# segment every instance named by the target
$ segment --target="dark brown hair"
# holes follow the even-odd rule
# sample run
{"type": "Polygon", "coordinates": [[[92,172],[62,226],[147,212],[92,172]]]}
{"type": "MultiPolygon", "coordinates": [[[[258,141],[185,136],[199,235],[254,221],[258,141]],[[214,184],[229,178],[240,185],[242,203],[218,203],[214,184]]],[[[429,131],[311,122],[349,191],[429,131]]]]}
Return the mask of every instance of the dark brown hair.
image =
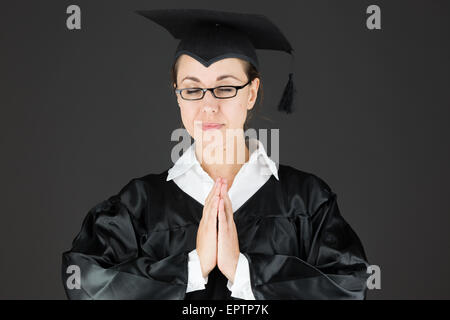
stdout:
{"type": "MultiPolygon", "coordinates": [[[[248,128],[248,123],[263,101],[263,90],[262,85],[261,76],[258,70],[249,62],[244,60],[240,60],[245,64],[245,72],[249,81],[253,81],[255,78],[259,78],[260,82],[256,101],[254,107],[248,111],[246,120],[244,124],[244,133],[248,128]]],[[[171,89],[173,89],[173,85],[177,86],[177,79],[178,65],[179,57],[174,63],[171,68],[171,89]]]]}

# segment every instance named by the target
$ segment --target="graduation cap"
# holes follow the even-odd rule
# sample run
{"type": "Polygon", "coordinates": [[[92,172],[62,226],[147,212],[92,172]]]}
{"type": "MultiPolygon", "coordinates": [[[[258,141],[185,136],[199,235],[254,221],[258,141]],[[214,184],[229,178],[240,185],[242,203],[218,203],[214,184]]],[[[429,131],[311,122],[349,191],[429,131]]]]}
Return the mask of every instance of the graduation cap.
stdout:
{"type": "Polygon", "coordinates": [[[291,71],[277,110],[291,113],[295,89],[293,83],[293,64],[294,60],[293,49],[288,41],[275,24],[263,15],[238,13],[197,9],[160,9],[158,10],[138,10],[137,13],[149,19],[163,27],[176,39],[181,40],[175,52],[174,61],[182,54],[186,54],[197,60],[206,67],[217,61],[227,58],[240,58],[249,62],[258,70],[259,64],[255,49],[262,49],[283,51],[291,54],[291,71]]]}

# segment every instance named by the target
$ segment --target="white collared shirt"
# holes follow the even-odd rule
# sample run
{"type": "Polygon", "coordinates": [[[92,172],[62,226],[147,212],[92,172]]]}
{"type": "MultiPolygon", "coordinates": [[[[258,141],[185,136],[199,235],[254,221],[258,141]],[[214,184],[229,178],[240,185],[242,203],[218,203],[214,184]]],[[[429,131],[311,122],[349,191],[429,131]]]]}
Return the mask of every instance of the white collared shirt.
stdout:
{"type": "MultiPolygon", "coordinates": [[[[236,176],[228,192],[232,205],[233,213],[237,210],[254,194],[265,184],[272,174],[278,179],[278,169],[276,163],[267,156],[263,144],[257,139],[250,138],[248,146],[250,153],[249,161],[243,164],[236,176]]],[[[204,205],[207,196],[211,190],[214,184],[214,180],[203,170],[195,154],[195,141],[175,163],[173,167],[169,169],[166,181],[173,180],[177,184],[179,188],[202,204],[204,205]]],[[[244,255],[240,253],[235,275],[234,282],[228,281],[227,287],[231,292],[231,296],[234,297],[249,300],[255,300],[251,287],[248,261],[244,255]]],[[[193,291],[204,289],[209,277],[204,278],[201,271],[200,261],[195,248],[189,253],[188,266],[188,280],[187,293],[193,291]]]]}

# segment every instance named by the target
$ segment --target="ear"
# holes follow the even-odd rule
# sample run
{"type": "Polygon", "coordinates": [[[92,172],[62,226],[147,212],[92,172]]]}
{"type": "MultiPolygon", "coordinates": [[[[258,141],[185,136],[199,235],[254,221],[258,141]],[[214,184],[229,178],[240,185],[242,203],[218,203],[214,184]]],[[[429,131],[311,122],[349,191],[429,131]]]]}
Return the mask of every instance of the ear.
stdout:
{"type": "MultiPolygon", "coordinates": [[[[178,95],[175,91],[174,94],[175,94],[177,101],[177,102],[180,107],[180,99],[181,99],[179,95],[179,93],[178,95]]],[[[176,89],[176,85],[177,84],[173,83],[173,88],[176,89]]]]}
{"type": "Polygon", "coordinates": [[[249,84],[250,88],[249,93],[248,105],[247,109],[250,110],[253,108],[257,99],[257,96],[260,83],[260,79],[258,78],[256,78],[252,80],[253,81],[249,84]]]}

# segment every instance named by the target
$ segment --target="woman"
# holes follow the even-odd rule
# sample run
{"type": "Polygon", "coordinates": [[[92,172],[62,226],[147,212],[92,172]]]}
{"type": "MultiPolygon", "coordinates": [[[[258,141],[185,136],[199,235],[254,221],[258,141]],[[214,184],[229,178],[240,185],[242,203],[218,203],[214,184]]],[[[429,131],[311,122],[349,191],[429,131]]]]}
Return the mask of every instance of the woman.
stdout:
{"type": "MultiPolygon", "coordinates": [[[[181,41],[176,51],[172,72],[172,80],[184,126],[195,142],[175,163],[170,170],[133,179],[116,194],[92,208],[87,215],[71,249],[63,253],[63,282],[68,297],[74,299],[365,299],[368,261],[359,238],[340,214],[335,194],[323,180],[315,175],[284,165],[277,166],[267,155],[261,142],[255,139],[245,140],[244,131],[249,112],[254,108],[261,85],[255,48],[271,48],[291,52],[290,47],[277,28],[266,17],[202,10],[152,10],[139,13],[164,27],[181,41]],[[68,270],[74,270],[74,265],[79,271],[79,280],[74,278],[68,270]],[[239,133],[232,139],[226,135],[230,132],[239,133]],[[262,38],[270,39],[271,43],[266,44],[262,38]],[[75,279],[76,285],[68,285],[75,279]]],[[[292,91],[290,83],[279,108],[289,112],[292,91]]]]}

